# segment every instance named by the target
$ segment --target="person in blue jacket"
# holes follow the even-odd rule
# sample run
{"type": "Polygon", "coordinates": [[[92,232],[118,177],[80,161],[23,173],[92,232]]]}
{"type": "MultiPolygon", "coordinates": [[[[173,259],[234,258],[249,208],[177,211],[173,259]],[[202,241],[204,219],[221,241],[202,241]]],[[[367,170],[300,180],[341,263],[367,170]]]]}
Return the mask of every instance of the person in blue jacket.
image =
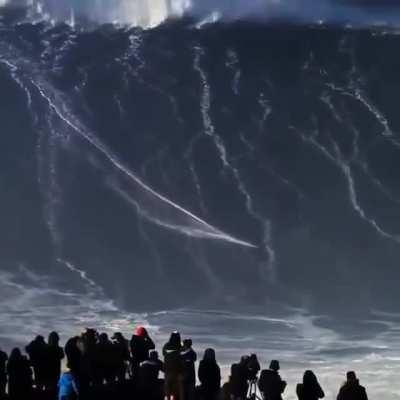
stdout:
{"type": "Polygon", "coordinates": [[[58,400],[79,400],[79,393],[78,384],[76,379],[74,375],[71,371],[67,371],[62,374],[58,383],[59,393],[58,400]]]}

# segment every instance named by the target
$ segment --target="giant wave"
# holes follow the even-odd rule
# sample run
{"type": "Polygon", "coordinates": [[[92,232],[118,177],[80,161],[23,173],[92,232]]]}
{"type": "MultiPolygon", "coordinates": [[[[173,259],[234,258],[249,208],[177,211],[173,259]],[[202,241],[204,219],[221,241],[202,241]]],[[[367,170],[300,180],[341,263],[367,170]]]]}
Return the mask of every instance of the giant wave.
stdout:
{"type": "MultiPolygon", "coordinates": [[[[397,351],[398,313],[392,297],[397,293],[398,276],[400,191],[397,178],[400,126],[397,103],[399,85],[397,48],[400,40],[395,29],[377,27],[357,29],[320,24],[290,24],[281,18],[267,24],[245,21],[199,24],[197,17],[171,20],[150,29],[117,24],[87,25],[56,23],[43,6],[35,16],[30,9],[2,8],[0,24],[0,117],[2,122],[0,186],[1,240],[0,252],[4,318],[1,322],[3,340],[21,343],[25,337],[54,324],[67,333],[91,323],[126,330],[130,321],[144,320],[162,335],[175,324],[204,345],[213,340],[229,362],[235,349],[264,351],[264,357],[279,353],[295,374],[299,372],[298,355],[308,362],[324,365],[327,380],[334,366],[344,368],[343,361],[357,367],[362,359],[365,374],[388,363],[382,379],[392,383],[397,351]],[[215,336],[205,331],[200,322],[214,326],[215,336]]],[[[391,399],[382,386],[377,383],[373,392],[391,399]]]]}

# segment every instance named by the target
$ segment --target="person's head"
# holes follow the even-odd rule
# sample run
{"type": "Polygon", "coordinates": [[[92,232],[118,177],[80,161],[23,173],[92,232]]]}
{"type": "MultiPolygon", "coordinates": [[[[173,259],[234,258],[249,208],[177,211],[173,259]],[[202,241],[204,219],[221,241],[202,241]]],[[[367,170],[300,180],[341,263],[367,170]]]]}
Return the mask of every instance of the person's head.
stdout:
{"type": "Polygon", "coordinates": [[[86,329],[82,336],[88,343],[91,343],[96,342],[97,338],[98,335],[96,330],[91,328],[86,328],[86,329]]]}
{"type": "Polygon", "coordinates": [[[71,346],[75,345],[75,347],[80,339],[80,337],[79,336],[76,336],[69,338],[67,341],[66,345],[70,345],[71,346]]]}
{"type": "Polygon", "coordinates": [[[109,341],[107,333],[101,333],[99,336],[99,343],[107,343],[109,341]]]}
{"type": "Polygon", "coordinates": [[[51,346],[57,346],[59,344],[59,340],[60,340],[59,336],[57,332],[54,331],[50,333],[48,337],[48,344],[51,346]]]}
{"type": "Polygon", "coordinates": [[[137,326],[134,332],[134,335],[139,337],[144,338],[148,336],[148,334],[147,329],[142,326],[137,326]]]}
{"type": "Polygon", "coordinates": [[[317,382],[317,379],[314,373],[310,370],[306,370],[303,376],[303,383],[304,385],[308,385],[313,384],[317,382]]]}
{"type": "Polygon", "coordinates": [[[243,365],[247,366],[248,363],[250,358],[248,355],[243,355],[240,360],[240,364],[243,365]]]}
{"type": "Polygon", "coordinates": [[[281,370],[280,369],[280,365],[278,360],[272,360],[270,363],[270,367],[269,365],[270,370],[277,371],[281,370]]]}
{"type": "Polygon", "coordinates": [[[169,340],[169,344],[174,347],[179,348],[181,345],[181,336],[179,332],[177,331],[173,331],[175,332],[172,332],[169,340]]]}
{"type": "Polygon", "coordinates": [[[249,360],[250,361],[254,362],[257,361],[258,361],[257,355],[254,353],[250,355],[249,360]]]}
{"type": "Polygon", "coordinates": [[[45,340],[43,336],[41,335],[37,335],[35,339],[35,343],[36,342],[40,344],[45,344],[45,340]]]}
{"type": "Polygon", "coordinates": [[[158,361],[159,359],[159,355],[157,351],[155,350],[151,350],[149,353],[149,359],[152,361],[158,361]]]}
{"type": "Polygon", "coordinates": [[[183,341],[183,345],[184,349],[190,349],[192,347],[192,343],[193,344],[191,339],[186,339],[184,340],[183,341]]]}
{"type": "Polygon", "coordinates": [[[20,359],[22,358],[22,354],[19,348],[13,348],[10,354],[10,355],[9,359],[12,360],[20,359]]]}
{"type": "Polygon", "coordinates": [[[353,371],[348,371],[346,375],[347,379],[348,382],[353,383],[358,382],[358,380],[355,372],[353,371]]]}
{"type": "Polygon", "coordinates": [[[112,339],[113,340],[114,340],[118,342],[123,342],[125,340],[121,332],[117,332],[113,334],[112,339]]]}
{"type": "Polygon", "coordinates": [[[204,353],[203,360],[205,361],[212,362],[216,362],[216,357],[215,350],[211,348],[207,348],[204,353]]]}

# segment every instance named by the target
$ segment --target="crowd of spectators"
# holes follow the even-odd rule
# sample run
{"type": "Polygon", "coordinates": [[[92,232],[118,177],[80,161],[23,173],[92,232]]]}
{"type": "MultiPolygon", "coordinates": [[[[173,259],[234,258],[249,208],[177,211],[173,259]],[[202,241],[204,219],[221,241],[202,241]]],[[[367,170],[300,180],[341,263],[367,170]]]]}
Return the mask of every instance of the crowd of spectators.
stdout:
{"type": "MultiPolygon", "coordinates": [[[[132,336],[128,341],[119,331],[110,338],[106,333],[99,333],[93,329],[88,329],[79,336],[71,337],[62,348],[59,343],[59,335],[55,332],[50,333],[46,342],[43,336],[38,336],[25,347],[26,356],[18,348],[14,348],[9,355],[0,350],[0,400],[107,400],[237,400],[283,400],[287,383],[281,378],[279,361],[273,359],[267,369],[262,369],[256,355],[242,356],[240,361],[231,366],[229,380],[222,385],[221,374],[214,349],[206,349],[196,371],[197,354],[193,348],[191,339],[182,339],[179,332],[173,332],[163,347],[161,359],[155,348],[155,344],[145,328],[140,326],[136,328],[132,336]]],[[[304,373],[302,383],[297,384],[296,391],[299,400],[318,400],[324,398],[325,394],[313,372],[309,370],[304,373]]],[[[367,400],[366,390],[359,383],[355,373],[350,371],[344,384],[338,392],[337,400],[367,400]]]]}

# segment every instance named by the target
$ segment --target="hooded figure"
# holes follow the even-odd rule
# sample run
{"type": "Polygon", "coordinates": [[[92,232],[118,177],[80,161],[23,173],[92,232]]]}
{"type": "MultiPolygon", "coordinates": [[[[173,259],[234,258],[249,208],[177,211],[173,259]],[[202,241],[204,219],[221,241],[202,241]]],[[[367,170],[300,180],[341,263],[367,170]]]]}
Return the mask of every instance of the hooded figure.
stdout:
{"type": "Polygon", "coordinates": [[[26,357],[22,355],[19,348],[14,348],[11,353],[7,364],[8,382],[8,390],[10,399],[14,400],[27,399],[31,398],[33,381],[32,378],[32,372],[29,361],[26,357]]]}
{"type": "Polygon", "coordinates": [[[317,378],[313,372],[307,369],[304,374],[303,379],[303,383],[297,385],[296,390],[297,395],[299,400],[317,400],[321,399],[325,397],[325,395],[319,383],[318,382],[317,378]]]}
{"type": "Polygon", "coordinates": [[[354,371],[348,371],[347,374],[347,380],[341,388],[337,397],[337,400],[369,400],[365,388],[359,384],[359,380],[358,380],[354,371]]]}
{"type": "Polygon", "coordinates": [[[214,350],[210,348],[205,350],[203,358],[200,362],[198,371],[198,375],[200,383],[200,398],[203,400],[215,400],[219,398],[221,383],[221,377],[220,368],[217,363],[214,350]]]}
{"type": "Polygon", "coordinates": [[[173,332],[170,337],[169,341],[163,346],[163,351],[165,370],[165,392],[167,399],[182,400],[184,397],[184,366],[181,354],[182,350],[180,332],[173,332]]]}
{"type": "Polygon", "coordinates": [[[261,373],[258,385],[261,393],[262,393],[264,400],[282,400],[282,395],[286,387],[286,382],[282,380],[278,372],[280,368],[279,361],[275,360],[271,360],[270,367],[268,370],[263,370],[261,373]]]}

